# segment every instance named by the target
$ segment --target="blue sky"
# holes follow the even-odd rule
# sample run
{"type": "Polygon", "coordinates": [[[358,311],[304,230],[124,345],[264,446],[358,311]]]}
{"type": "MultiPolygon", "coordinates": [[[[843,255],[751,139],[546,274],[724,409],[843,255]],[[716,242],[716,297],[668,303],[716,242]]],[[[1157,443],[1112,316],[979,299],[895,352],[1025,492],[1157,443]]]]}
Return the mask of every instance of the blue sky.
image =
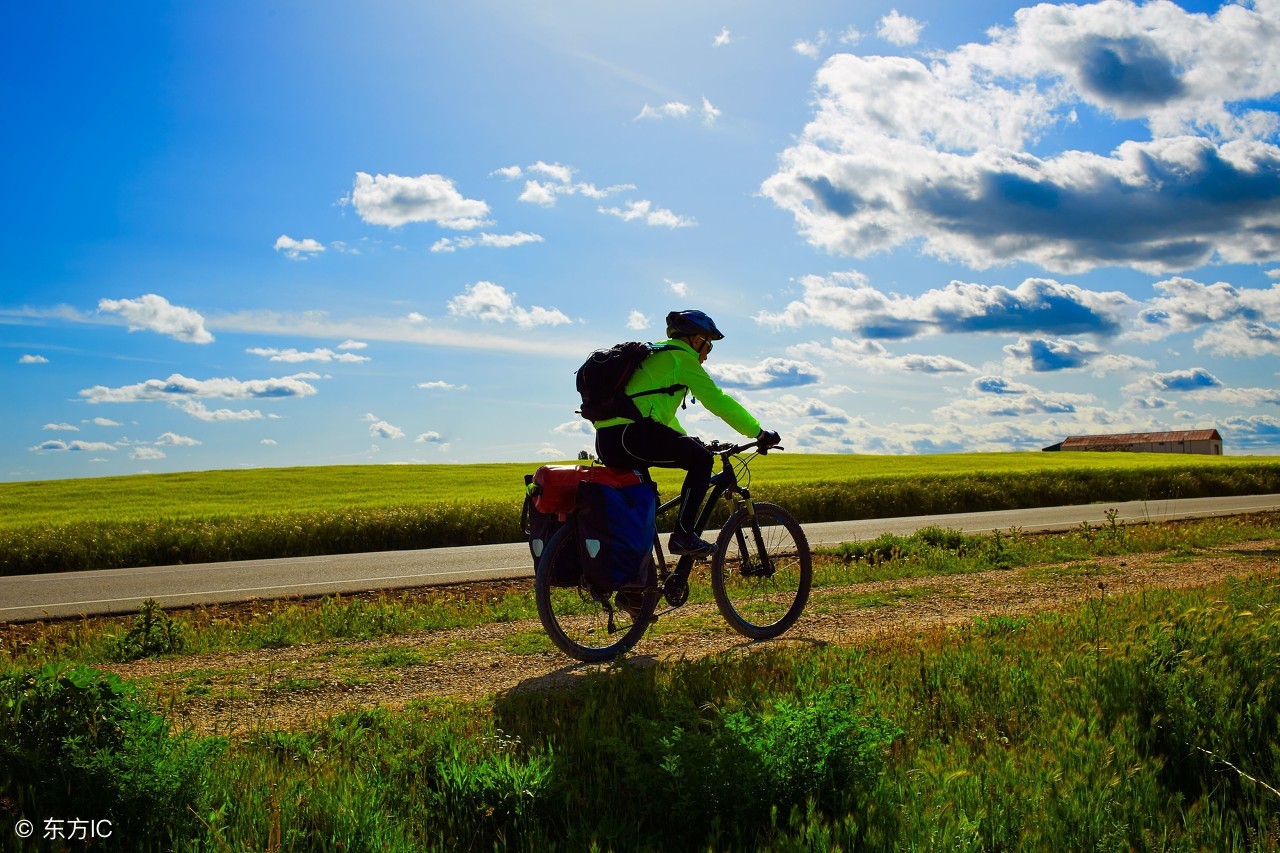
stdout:
{"type": "MultiPolygon", "coordinates": [[[[590,426],[576,416],[573,371],[591,349],[630,339],[660,339],[667,310],[701,307],[726,331],[707,367],[794,451],[875,453],[1034,450],[1073,434],[1218,427],[1229,454],[1280,452],[1280,3],[1032,5],[1009,3],[664,2],[646,3],[227,2],[212,4],[21,4],[5,9],[0,62],[9,207],[0,236],[0,370],[6,402],[0,425],[0,478],[20,480],[252,466],[533,460],[571,457],[591,443],[590,426]]],[[[690,432],[730,439],[729,429],[695,405],[682,416],[690,432]]]]}

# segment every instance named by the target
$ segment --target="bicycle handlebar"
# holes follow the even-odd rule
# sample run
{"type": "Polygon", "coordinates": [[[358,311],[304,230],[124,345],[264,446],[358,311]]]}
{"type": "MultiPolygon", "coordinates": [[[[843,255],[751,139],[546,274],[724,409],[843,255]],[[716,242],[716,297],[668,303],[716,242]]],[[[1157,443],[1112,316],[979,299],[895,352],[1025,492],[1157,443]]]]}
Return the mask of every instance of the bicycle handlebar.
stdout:
{"type": "Polygon", "coordinates": [[[761,455],[766,455],[771,450],[785,450],[781,445],[761,446],[758,438],[750,442],[738,445],[728,444],[722,444],[716,440],[705,446],[713,453],[722,456],[736,455],[756,447],[761,455]]]}

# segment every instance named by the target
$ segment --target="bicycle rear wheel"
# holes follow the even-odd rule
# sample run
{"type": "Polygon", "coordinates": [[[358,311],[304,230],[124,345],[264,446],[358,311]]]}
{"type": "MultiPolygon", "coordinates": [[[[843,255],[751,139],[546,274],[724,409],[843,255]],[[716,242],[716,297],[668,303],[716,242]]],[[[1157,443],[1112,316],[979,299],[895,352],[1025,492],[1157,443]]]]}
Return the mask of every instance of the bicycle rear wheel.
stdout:
{"type": "Polygon", "coordinates": [[[717,605],[727,622],[738,632],[753,639],[769,639],[781,635],[796,621],[806,604],[812,581],[812,561],[807,539],[800,525],[788,512],[773,504],[754,501],[754,517],[743,507],[736,511],[721,530],[712,562],[711,584],[717,605]]]}
{"type": "Polygon", "coordinates": [[[651,620],[657,601],[657,589],[625,590],[609,594],[594,593],[581,578],[576,586],[557,586],[552,583],[555,573],[552,569],[565,549],[577,549],[577,524],[565,524],[551,539],[538,562],[535,574],[535,596],[539,617],[550,639],[564,653],[580,661],[592,663],[610,660],[630,649],[640,639],[651,620]]]}

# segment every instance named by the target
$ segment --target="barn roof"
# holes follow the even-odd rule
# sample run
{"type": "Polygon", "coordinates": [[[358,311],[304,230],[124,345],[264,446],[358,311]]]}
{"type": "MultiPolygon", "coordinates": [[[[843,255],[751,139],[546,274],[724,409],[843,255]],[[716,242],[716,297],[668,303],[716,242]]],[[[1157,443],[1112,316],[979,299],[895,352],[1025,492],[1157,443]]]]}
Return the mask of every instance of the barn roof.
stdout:
{"type": "Polygon", "coordinates": [[[1140,444],[1221,440],[1219,432],[1215,429],[1196,430],[1100,435],[1069,436],[1062,443],[1063,448],[1125,444],[1140,444]]]}

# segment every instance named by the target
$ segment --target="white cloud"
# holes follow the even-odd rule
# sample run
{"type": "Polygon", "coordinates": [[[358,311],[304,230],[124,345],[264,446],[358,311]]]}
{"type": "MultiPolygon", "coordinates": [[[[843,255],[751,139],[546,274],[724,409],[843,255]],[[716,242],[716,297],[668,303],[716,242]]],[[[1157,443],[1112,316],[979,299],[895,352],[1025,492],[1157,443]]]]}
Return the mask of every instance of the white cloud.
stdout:
{"type": "Polygon", "coordinates": [[[794,216],[798,228],[816,247],[857,257],[913,243],[931,255],[981,268],[1022,260],[1064,273],[1110,265],[1127,266],[1154,273],[1191,268],[1215,261],[1251,263],[1280,258],[1280,150],[1274,143],[1280,116],[1263,106],[1280,91],[1280,8],[1274,2],[1224,5],[1213,17],[1185,12],[1172,3],[1115,1],[1084,6],[1043,4],[1018,11],[1013,28],[991,30],[985,44],[969,44],[925,62],[908,57],[836,55],[823,64],[815,80],[817,110],[797,142],[780,155],[780,169],[762,185],[762,193],[794,216]],[[1144,120],[1153,139],[1124,141],[1109,152],[1029,153],[1043,134],[1076,121],[1080,110],[1101,111],[1114,118],[1144,120]]]}
{"type": "Polygon", "coordinates": [[[439,444],[443,442],[443,437],[439,432],[433,431],[429,431],[419,434],[415,439],[415,443],[430,443],[439,444]]]}
{"type": "Polygon", "coordinates": [[[709,125],[713,124],[722,114],[721,110],[713,105],[704,95],[702,101],[702,115],[705,124],[709,125]]]}
{"type": "Polygon", "coordinates": [[[536,451],[537,455],[556,459],[565,458],[566,455],[559,449],[548,444],[544,444],[540,449],[536,451]]]}
{"type": "Polygon", "coordinates": [[[324,251],[325,247],[317,241],[311,238],[306,238],[302,240],[296,240],[286,235],[280,235],[274,245],[275,251],[284,253],[286,257],[295,260],[306,260],[310,257],[324,251]]]}
{"type": "Polygon", "coordinates": [[[95,417],[90,421],[95,425],[103,427],[118,427],[123,425],[121,423],[104,417],[95,417]]]}
{"type": "Polygon", "coordinates": [[[172,432],[165,432],[156,440],[155,444],[161,446],[187,447],[198,446],[202,443],[199,440],[172,432]]]}
{"type": "Polygon", "coordinates": [[[872,373],[886,373],[897,372],[926,374],[975,373],[977,369],[962,361],[949,356],[920,354],[895,355],[876,340],[832,338],[828,344],[814,342],[791,347],[794,354],[810,357],[827,358],[853,365],[872,373]]]}
{"type": "Polygon", "coordinates": [[[42,453],[47,452],[81,452],[116,451],[116,447],[110,444],[102,442],[87,442],[78,440],[67,443],[61,440],[53,439],[44,442],[28,449],[32,452],[42,453]]]}
{"type": "Polygon", "coordinates": [[[678,215],[667,209],[654,207],[653,203],[648,200],[627,201],[624,208],[606,208],[602,206],[597,208],[600,213],[617,217],[625,221],[641,221],[651,226],[661,226],[671,228],[693,227],[697,225],[697,221],[692,218],[678,215]]]}
{"type": "Polygon", "coordinates": [[[877,36],[896,45],[903,46],[916,44],[919,40],[923,24],[915,19],[901,14],[894,8],[879,20],[876,32],[877,36]]]}
{"type": "Polygon", "coordinates": [[[674,118],[681,119],[687,117],[693,109],[690,105],[677,101],[673,101],[654,107],[646,102],[636,119],[653,119],[674,118]]]}
{"type": "Polygon", "coordinates": [[[823,380],[822,371],[808,362],[771,357],[755,365],[746,365],[731,363],[708,364],[707,369],[724,387],[752,389],[791,387],[816,384],[823,380]]]}
{"type": "Polygon", "coordinates": [[[560,196],[582,195],[594,199],[602,199],[613,193],[633,189],[633,184],[623,184],[600,188],[590,183],[573,181],[576,170],[571,167],[556,163],[548,164],[541,160],[527,168],[529,172],[543,176],[545,179],[530,179],[526,181],[525,188],[518,198],[519,201],[536,204],[546,207],[554,206],[560,196]]]}
{"type": "Polygon", "coordinates": [[[720,47],[725,46],[731,43],[731,37],[729,29],[727,27],[723,27],[719,34],[714,37],[712,44],[713,47],[720,47]]]}
{"type": "Polygon", "coordinates": [[[508,292],[501,286],[491,282],[482,281],[466,286],[465,292],[449,301],[448,308],[452,315],[502,323],[510,321],[523,328],[530,328],[535,326],[568,324],[572,321],[558,309],[535,306],[531,309],[526,309],[516,304],[515,299],[518,294],[508,292]]]}
{"type": "Polygon", "coordinates": [[[392,174],[372,176],[358,171],[352,193],[347,199],[366,223],[395,227],[416,222],[434,222],[444,227],[459,230],[468,230],[489,224],[489,206],[483,201],[465,198],[448,178],[437,174],[425,174],[415,177],[404,177],[392,174]]]}
{"type": "Polygon", "coordinates": [[[368,347],[368,343],[349,339],[347,339],[335,347],[339,350],[347,351],[352,350],[362,350],[368,347]]]}
{"type": "Polygon", "coordinates": [[[1027,279],[1015,289],[954,281],[945,288],[927,291],[917,297],[887,295],[874,288],[863,274],[848,271],[827,277],[807,276],[801,280],[804,298],[790,303],[780,312],[758,312],[756,322],[776,327],[820,324],[851,332],[868,339],[908,339],[927,334],[1047,332],[1061,334],[1115,335],[1121,330],[1123,317],[1137,305],[1122,292],[1097,292],[1047,279],[1027,279]]]}
{"type": "Polygon", "coordinates": [[[366,421],[370,423],[369,430],[370,435],[374,437],[391,440],[405,437],[404,431],[371,413],[367,413],[362,420],[366,421]]]}
{"type": "Polygon", "coordinates": [[[514,180],[523,176],[523,171],[521,167],[517,165],[502,167],[491,172],[491,175],[498,176],[508,180],[514,180]]]}
{"type": "Polygon", "coordinates": [[[650,319],[638,310],[634,310],[629,313],[626,325],[628,329],[638,331],[647,329],[651,323],[650,319]]]}
{"type": "Polygon", "coordinates": [[[73,425],[66,423],[48,423],[43,425],[42,430],[60,431],[79,431],[79,428],[73,425]]]}
{"type": "Polygon", "coordinates": [[[30,354],[25,354],[18,359],[18,364],[46,364],[50,361],[45,357],[40,355],[30,354]]]}
{"type": "Polygon", "coordinates": [[[849,26],[839,37],[839,41],[844,44],[856,44],[863,38],[863,34],[853,26],[849,26]]]}
{"type": "Polygon", "coordinates": [[[956,400],[933,411],[935,415],[945,420],[964,420],[1000,417],[1019,418],[1044,414],[1062,415],[1075,413],[1081,408],[1093,403],[1095,399],[1092,395],[1082,394],[1045,392],[1026,384],[1012,382],[999,376],[984,376],[973,380],[970,386],[970,398],[956,400]]]}
{"type": "Polygon", "coordinates": [[[309,396],[316,393],[316,388],[302,379],[314,378],[314,374],[300,374],[295,376],[243,381],[232,378],[193,379],[176,373],[164,380],[154,379],[132,385],[113,388],[99,385],[78,392],[88,403],[123,403],[156,401],[179,403],[200,399],[271,399],[309,396]]]}
{"type": "Polygon", "coordinates": [[[175,402],[174,405],[182,411],[193,417],[206,422],[242,421],[263,419],[262,411],[244,409],[237,411],[226,409],[209,410],[205,404],[198,400],[189,400],[184,402],[175,402]]]}
{"type": "Polygon", "coordinates": [[[167,335],[184,342],[200,344],[208,344],[214,340],[213,335],[206,330],[204,317],[194,310],[170,304],[165,298],[155,294],[147,294],[135,299],[125,299],[119,300],[101,299],[98,306],[100,312],[120,314],[126,321],[130,332],[147,330],[167,335]]]}
{"type": "Polygon", "coordinates": [[[269,438],[265,438],[260,440],[260,445],[265,446],[278,446],[278,441],[269,438]]]}
{"type": "Polygon", "coordinates": [[[814,40],[798,39],[794,42],[792,47],[793,51],[803,56],[813,59],[817,59],[820,55],[822,49],[828,41],[828,35],[826,30],[820,30],[814,40]]]}
{"type": "Polygon", "coordinates": [[[687,296],[689,290],[688,283],[669,279],[664,279],[668,291],[674,295],[682,297],[687,296]]]}
{"type": "Polygon", "coordinates": [[[517,232],[513,234],[492,234],[483,232],[477,237],[442,238],[432,245],[430,250],[434,253],[448,252],[480,246],[485,247],[506,248],[533,243],[540,243],[545,240],[541,235],[525,232],[517,232]]]}
{"type": "Polygon", "coordinates": [[[245,351],[250,354],[266,357],[271,361],[288,363],[317,362],[364,363],[371,361],[370,357],[358,355],[348,352],[339,353],[327,348],[319,348],[309,351],[299,351],[293,348],[282,350],[271,348],[250,348],[245,351]]]}
{"type": "Polygon", "coordinates": [[[555,434],[570,435],[594,436],[595,432],[593,425],[589,422],[583,419],[561,423],[552,430],[555,434]]]}
{"type": "Polygon", "coordinates": [[[1067,339],[1054,339],[1021,337],[1015,344],[1006,345],[1003,349],[1006,355],[1005,366],[1006,370],[1013,373],[1034,372],[1049,372],[1090,369],[1095,375],[1139,369],[1152,369],[1157,365],[1153,361],[1107,352],[1091,343],[1067,339]]]}
{"type": "Polygon", "coordinates": [[[131,459],[146,461],[153,461],[166,458],[164,451],[154,447],[139,446],[132,449],[129,455],[131,459]]]}

